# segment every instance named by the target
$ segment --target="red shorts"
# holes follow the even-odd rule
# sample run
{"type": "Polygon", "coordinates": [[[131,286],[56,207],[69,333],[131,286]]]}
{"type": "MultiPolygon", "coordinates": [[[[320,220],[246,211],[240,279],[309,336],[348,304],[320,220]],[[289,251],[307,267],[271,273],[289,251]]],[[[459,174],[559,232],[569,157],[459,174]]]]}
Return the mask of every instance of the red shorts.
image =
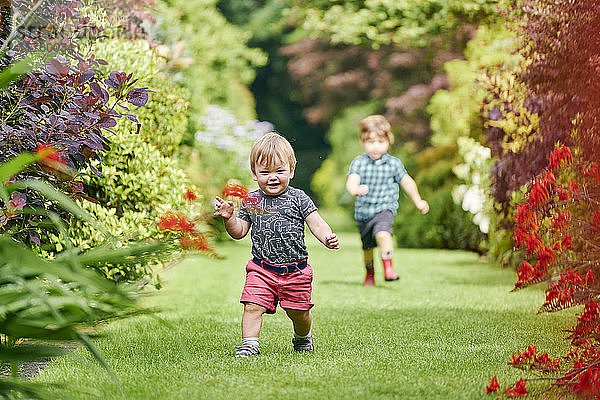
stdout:
{"type": "Polygon", "coordinates": [[[279,274],[265,269],[256,265],[251,259],[246,266],[246,278],[240,301],[242,303],[252,303],[257,304],[266,308],[269,314],[275,313],[278,302],[283,309],[308,310],[314,306],[311,300],[313,273],[312,267],[308,265],[302,270],[287,274],[279,274]]]}

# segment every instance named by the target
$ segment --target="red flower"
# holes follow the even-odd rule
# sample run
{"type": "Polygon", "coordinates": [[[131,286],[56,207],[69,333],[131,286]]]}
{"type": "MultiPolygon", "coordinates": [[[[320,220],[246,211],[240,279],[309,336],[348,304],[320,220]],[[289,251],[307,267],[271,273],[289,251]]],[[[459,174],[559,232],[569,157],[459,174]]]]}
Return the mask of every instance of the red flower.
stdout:
{"type": "Polygon", "coordinates": [[[198,198],[195,192],[189,188],[188,188],[184,194],[184,199],[190,202],[192,202],[198,199],[198,198]]]}
{"type": "Polygon", "coordinates": [[[504,389],[505,392],[509,397],[514,398],[523,396],[528,394],[528,392],[525,386],[526,386],[524,379],[520,379],[516,384],[513,389],[504,389]]]}
{"type": "Polygon", "coordinates": [[[498,391],[500,387],[498,383],[496,375],[491,379],[491,380],[489,385],[486,387],[486,391],[487,393],[496,392],[498,391]]]}
{"type": "Polygon", "coordinates": [[[594,283],[594,274],[592,270],[593,269],[588,269],[588,271],[585,276],[585,284],[586,286],[589,284],[594,283]]]}
{"type": "Polygon", "coordinates": [[[226,184],[222,191],[222,195],[224,198],[231,197],[244,198],[248,193],[248,188],[245,186],[241,184],[235,183],[230,183],[226,184]]]}
{"type": "Polygon", "coordinates": [[[525,283],[526,283],[532,278],[534,271],[534,269],[529,262],[525,261],[523,261],[520,265],[518,271],[518,281],[515,285],[515,287],[518,287],[525,283]]]}
{"type": "Polygon", "coordinates": [[[566,235],[562,238],[561,243],[561,245],[563,249],[574,249],[574,247],[572,244],[572,238],[570,235],[566,235]]]}
{"type": "Polygon", "coordinates": [[[577,194],[579,190],[579,188],[577,184],[571,178],[571,180],[568,187],[569,191],[573,193],[573,194],[577,194]]]}
{"type": "Polygon", "coordinates": [[[539,248],[543,245],[541,238],[535,233],[532,233],[525,236],[526,248],[527,252],[531,254],[533,253],[539,248]]]}
{"type": "Polygon", "coordinates": [[[548,158],[549,158],[549,162],[548,167],[550,169],[554,169],[564,164],[570,164],[572,161],[572,153],[569,147],[563,145],[559,143],[556,144],[554,149],[548,158]]]}
{"type": "Polygon", "coordinates": [[[187,249],[195,250],[200,251],[212,251],[212,248],[209,246],[208,241],[205,236],[201,234],[198,234],[192,237],[188,236],[182,237],[180,241],[181,246],[187,249]]]}
{"type": "Polygon", "coordinates": [[[35,153],[41,163],[50,167],[60,169],[60,167],[65,167],[67,163],[66,162],[62,153],[60,153],[53,145],[43,143],[38,145],[35,153]]]}
{"type": "Polygon", "coordinates": [[[529,195],[529,201],[532,207],[536,207],[544,204],[550,199],[550,195],[547,187],[548,183],[545,180],[542,179],[534,181],[531,189],[529,195]]]}
{"type": "Polygon", "coordinates": [[[169,230],[169,231],[185,233],[195,233],[195,224],[189,220],[187,216],[180,212],[174,213],[170,210],[166,215],[161,217],[157,225],[160,231],[164,231],[169,230]]]}
{"type": "Polygon", "coordinates": [[[574,385],[573,390],[587,395],[590,394],[597,394],[600,390],[600,376],[598,366],[593,368],[588,368],[583,372],[579,376],[578,382],[574,385]]]}
{"type": "Polygon", "coordinates": [[[15,210],[20,210],[24,208],[24,207],[27,203],[27,199],[25,194],[16,192],[12,194],[11,199],[9,202],[10,206],[15,210]]]}

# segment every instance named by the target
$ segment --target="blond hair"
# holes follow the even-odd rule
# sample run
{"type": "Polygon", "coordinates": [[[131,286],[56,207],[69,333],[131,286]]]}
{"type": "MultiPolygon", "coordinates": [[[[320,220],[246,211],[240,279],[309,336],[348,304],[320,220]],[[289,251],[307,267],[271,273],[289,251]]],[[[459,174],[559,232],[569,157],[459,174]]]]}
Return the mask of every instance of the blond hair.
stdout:
{"type": "Polygon", "coordinates": [[[296,164],[296,158],[292,147],[288,140],[276,132],[272,132],[264,135],[255,141],[251,149],[250,158],[250,167],[252,172],[255,173],[255,167],[257,163],[262,165],[270,169],[275,167],[280,163],[289,163],[290,171],[294,171],[296,164]]]}
{"type": "Polygon", "coordinates": [[[363,142],[367,140],[373,133],[380,137],[384,137],[389,141],[390,145],[394,143],[394,138],[393,134],[391,130],[391,125],[383,115],[371,115],[359,121],[360,133],[360,140],[363,142]]]}

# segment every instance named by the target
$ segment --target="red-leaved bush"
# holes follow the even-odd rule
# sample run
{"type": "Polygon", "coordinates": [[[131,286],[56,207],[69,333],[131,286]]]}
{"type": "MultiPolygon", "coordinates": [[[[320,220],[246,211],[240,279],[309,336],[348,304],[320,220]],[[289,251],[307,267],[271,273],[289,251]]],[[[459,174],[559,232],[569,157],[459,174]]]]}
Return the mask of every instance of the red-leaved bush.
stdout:
{"type": "MultiPolygon", "coordinates": [[[[0,164],[24,152],[35,152],[51,147],[57,150],[53,155],[27,168],[13,178],[17,181],[30,180],[44,180],[69,196],[91,199],[80,177],[81,172],[87,165],[96,174],[102,174],[89,163],[94,159],[101,159],[103,153],[109,149],[114,128],[120,119],[128,119],[140,126],[134,108],[145,105],[148,100],[149,89],[136,86],[136,79],[131,74],[121,71],[102,72],[106,61],[96,58],[90,43],[102,39],[103,28],[93,22],[86,14],[94,10],[120,16],[122,22],[140,21],[143,16],[127,14],[148,4],[148,0],[103,0],[97,3],[72,0],[14,0],[1,6],[3,22],[12,18],[14,28],[0,36],[0,69],[6,68],[18,61],[30,63],[30,71],[0,91],[0,164]]],[[[69,215],[60,207],[32,190],[26,189],[11,195],[23,212],[16,214],[6,198],[0,198],[0,231],[24,243],[40,245],[47,243],[46,236],[53,229],[36,210],[56,213],[68,221],[69,215]]]]}
{"type": "MultiPolygon", "coordinates": [[[[594,397],[600,395],[600,322],[599,310],[600,286],[595,279],[600,269],[600,171],[596,166],[598,162],[586,159],[579,146],[575,151],[558,143],[549,157],[548,167],[529,182],[527,200],[517,205],[516,222],[514,237],[516,246],[524,248],[529,258],[519,265],[514,290],[540,283],[546,283],[545,300],[538,312],[553,312],[578,305],[584,306],[573,327],[567,330],[571,347],[568,353],[559,358],[550,358],[547,353],[539,353],[535,346],[528,346],[526,350],[515,353],[508,363],[514,367],[546,374],[551,378],[551,387],[559,391],[572,392],[594,397]]],[[[508,397],[517,397],[526,394],[525,383],[520,383],[504,390],[508,397]]],[[[591,145],[587,137],[579,137],[575,140],[582,146],[591,145]]],[[[496,387],[492,381],[487,389],[496,387]]]]}
{"type": "MultiPolygon", "coordinates": [[[[600,285],[598,278],[600,271],[600,95],[600,41],[600,0],[573,1],[565,0],[523,0],[515,3],[512,14],[521,40],[521,52],[530,62],[517,79],[535,101],[539,119],[535,140],[539,145],[535,154],[525,152],[514,154],[523,166],[538,164],[540,155],[547,155],[547,165],[524,178],[529,180],[526,200],[517,206],[514,234],[515,244],[527,251],[528,259],[519,266],[515,290],[539,283],[546,283],[545,299],[538,312],[553,312],[576,306],[582,307],[565,338],[570,344],[570,350],[559,358],[553,359],[531,347],[514,355],[510,365],[548,375],[522,381],[541,379],[550,384],[542,391],[554,390],[558,395],[568,393],[587,398],[600,398],[600,319],[599,315],[600,285]],[[558,142],[568,145],[557,144],[551,152],[538,150],[558,142]]],[[[526,395],[525,384],[518,382],[503,393],[510,397],[526,395]]]]}

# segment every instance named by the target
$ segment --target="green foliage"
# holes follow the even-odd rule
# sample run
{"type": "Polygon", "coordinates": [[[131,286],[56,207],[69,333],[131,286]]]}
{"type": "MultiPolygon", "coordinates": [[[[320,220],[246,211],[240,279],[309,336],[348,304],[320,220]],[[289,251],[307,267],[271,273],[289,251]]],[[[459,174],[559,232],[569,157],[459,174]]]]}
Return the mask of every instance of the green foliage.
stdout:
{"type": "MultiPolygon", "coordinates": [[[[266,56],[258,49],[247,48],[246,43],[249,39],[249,34],[240,28],[228,23],[216,7],[217,0],[201,0],[192,2],[185,0],[165,0],[156,3],[156,14],[157,24],[155,36],[168,47],[174,49],[178,43],[183,44],[183,55],[192,59],[190,67],[181,69],[181,75],[190,91],[190,99],[194,116],[202,112],[208,104],[217,104],[236,111],[238,117],[244,119],[252,119],[255,115],[253,98],[247,87],[253,80],[255,76],[254,68],[266,64],[266,56]]],[[[191,123],[196,123],[194,117],[191,123]]]]}
{"type": "MultiPolygon", "coordinates": [[[[504,23],[498,22],[480,25],[473,39],[468,42],[464,53],[465,59],[448,61],[444,67],[447,73],[450,86],[449,90],[440,90],[432,98],[427,109],[431,116],[431,128],[433,132],[431,143],[435,146],[442,146],[457,143],[468,143],[460,138],[467,137],[492,147],[493,151],[499,149],[494,143],[487,140],[484,121],[485,114],[494,107],[501,106],[503,99],[490,102],[488,90],[492,82],[499,80],[509,81],[507,74],[500,73],[505,69],[513,70],[520,62],[520,57],[511,53],[516,43],[514,32],[507,30],[504,23]]],[[[503,227],[505,215],[492,213],[491,206],[487,205],[491,220],[488,244],[491,260],[508,257],[512,246],[507,244],[505,238],[507,234],[503,227]]],[[[470,176],[461,176],[462,181],[457,183],[469,185],[482,185],[484,192],[492,197],[493,193],[489,189],[489,178],[472,182],[470,176]]],[[[454,161],[455,165],[463,164],[465,160],[462,156],[454,161]]],[[[462,155],[468,150],[463,146],[459,149],[462,155]]],[[[504,143],[501,148],[509,148],[504,143]]],[[[522,113],[523,117],[529,113],[522,113]]],[[[486,167],[484,173],[489,171],[486,167]]]]}
{"type": "Polygon", "coordinates": [[[304,19],[303,27],[314,36],[329,36],[332,43],[342,43],[355,45],[364,44],[377,48],[382,45],[392,44],[424,46],[429,44],[433,36],[451,32],[462,24],[475,23],[494,17],[498,6],[506,2],[502,0],[424,0],[410,1],[384,0],[329,2],[317,0],[304,0],[296,3],[291,14],[304,19]]]}
{"type": "Polygon", "coordinates": [[[471,221],[472,216],[453,202],[450,187],[440,189],[429,196],[425,196],[430,205],[431,209],[427,215],[421,215],[407,197],[400,208],[394,224],[394,236],[399,247],[454,249],[461,249],[473,251],[481,251],[484,236],[471,221]]]}
{"type": "MultiPolygon", "coordinates": [[[[139,77],[139,83],[153,90],[147,107],[140,109],[138,116],[141,126],[139,134],[131,134],[134,124],[120,124],[111,140],[111,148],[104,157],[101,165],[97,162],[92,164],[103,172],[101,177],[90,172],[82,177],[87,193],[98,202],[81,200],[79,204],[96,218],[114,235],[133,241],[163,237],[156,225],[158,218],[169,210],[187,208],[183,195],[191,183],[179,165],[176,152],[187,125],[187,103],[185,99],[186,91],[182,89],[158,68],[160,60],[144,41],[126,42],[120,39],[113,39],[97,44],[98,52],[109,59],[113,68],[127,67],[139,77]]],[[[136,280],[153,277],[152,266],[144,263],[129,265],[106,264],[98,267],[105,275],[114,280],[136,280]]],[[[102,240],[102,234],[94,227],[81,221],[75,221],[69,228],[69,234],[74,244],[86,248],[97,246],[102,240]]],[[[196,203],[196,212],[200,212],[197,208],[202,206],[196,203]]]]}
{"type": "MultiPolygon", "coordinates": [[[[0,235],[0,361],[11,363],[12,379],[0,379],[0,398],[20,398],[19,393],[32,398],[52,398],[38,385],[17,380],[19,362],[31,361],[46,357],[56,357],[66,354],[65,350],[53,343],[57,340],[77,340],[86,346],[103,367],[110,371],[107,363],[81,330],[82,324],[89,326],[111,319],[123,318],[149,312],[140,307],[129,289],[110,282],[101,275],[86,267],[110,260],[123,265],[143,262],[149,255],[167,250],[165,244],[157,242],[139,244],[115,249],[113,239],[105,233],[103,245],[82,253],[65,242],[67,249],[51,260],[42,259],[31,250],[6,235],[0,235]],[[23,338],[35,341],[25,346],[17,346],[18,340],[23,338]]],[[[0,194],[4,199],[11,192],[26,186],[67,209],[74,215],[85,219],[102,231],[107,232],[83,210],[79,208],[66,196],[42,181],[22,181],[7,185],[4,178],[0,182],[0,194]]],[[[28,153],[23,153],[0,166],[0,177],[11,177],[40,158],[28,153]]],[[[35,210],[45,216],[64,233],[65,228],[58,216],[43,209],[35,210]]]]}
{"type": "Polygon", "coordinates": [[[230,179],[234,179],[246,185],[250,185],[253,183],[249,165],[240,165],[235,153],[221,150],[214,146],[210,145],[199,145],[192,148],[188,147],[182,149],[182,157],[189,161],[185,169],[186,173],[193,185],[202,188],[202,193],[208,198],[212,198],[216,195],[220,194],[226,182],[230,179]]]}
{"type": "Polygon", "coordinates": [[[482,105],[487,92],[485,86],[480,83],[480,79],[484,76],[486,69],[506,61],[508,55],[514,43],[514,34],[508,31],[501,23],[490,25],[483,25],[479,27],[474,38],[468,42],[464,54],[465,60],[456,59],[448,62],[443,66],[447,74],[450,86],[449,90],[438,90],[431,99],[427,109],[431,116],[430,124],[432,131],[431,143],[435,146],[455,142],[461,136],[468,136],[479,140],[483,140],[483,122],[481,114],[482,105]]]}
{"type": "Polygon", "coordinates": [[[486,237],[472,221],[472,216],[455,203],[452,197],[452,190],[457,181],[452,169],[456,162],[457,149],[455,143],[442,146],[428,148],[416,155],[417,166],[406,170],[413,175],[422,197],[430,203],[430,210],[428,214],[422,215],[407,196],[401,198],[400,205],[394,226],[394,236],[399,247],[436,248],[459,249],[481,251],[486,237]]]}
{"type": "MultiPolygon", "coordinates": [[[[173,81],[172,77],[164,69],[165,59],[157,54],[156,49],[151,49],[148,43],[144,40],[130,41],[113,38],[95,44],[94,48],[97,55],[108,63],[108,67],[122,71],[134,71],[139,85],[145,86],[156,93],[150,95],[148,103],[143,107],[136,109],[137,115],[141,125],[139,133],[140,140],[150,144],[159,149],[163,156],[171,157],[177,153],[188,124],[189,91],[173,81]]],[[[136,127],[130,120],[123,121],[124,127],[119,127],[119,132],[135,131],[136,127]]]]}
{"type": "Polygon", "coordinates": [[[353,158],[364,152],[360,144],[358,125],[360,120],[375,112],[377,105],[375,101],[348,107],[339,118],[335,119],[326,135],[327,140],[331,146],[332,151],[313,176],[311,187],[322,207],[329,208],[336,208],[340,207],[351,208],[353,204],[352,196],[345,190],[345,185],[348,168],[353,158]]]}

